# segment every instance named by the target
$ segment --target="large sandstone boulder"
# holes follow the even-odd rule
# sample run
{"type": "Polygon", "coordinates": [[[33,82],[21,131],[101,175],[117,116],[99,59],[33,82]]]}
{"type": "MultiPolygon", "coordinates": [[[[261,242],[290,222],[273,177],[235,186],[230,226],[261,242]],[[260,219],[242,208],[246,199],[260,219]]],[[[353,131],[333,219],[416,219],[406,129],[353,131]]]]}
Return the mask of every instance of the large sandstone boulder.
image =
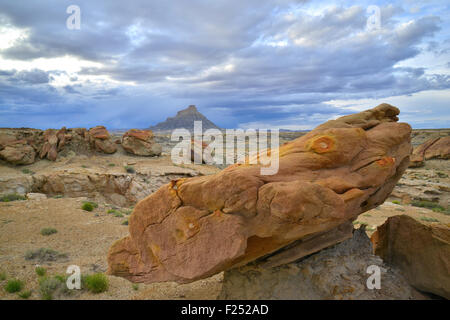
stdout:
{"type": "Polygon", "coordinates": [[[121,144],[124,149],[129,153],[141,156],[160,156],[162,149],[161,145],[154,142],[152,130],[147,130],[131,129],[123,135],[121,144]]]}
{"type": "Polygon", "coordinates": [[[89,137],[90,141],[93,146],[93,148],[97,151],[109,154],[115,153],[117,151],[117,147],[113,140],[111,138],[107,130],[104,126],[97,126],[92,128],[91,128],[88,133],[89,133],[89,137]]]}
{"type": "Polygon", "coordinates": [[[35,159],[36,153],[32,146],[31,146],[24,140],[18,140],[6,145],[0,152],[0,157],[7,162],[16,165],[23,165],[30,164],[34,163],[35,159]]]}
{"type": "Polygon", "coordinates": [[[218,299],[249,300],[267,299],[298,300],[339,300],[343,299],[350,300],[418,299],[425,298],[411,287],[398,270],[385,264],[380,257],[373,255],[371,243],[363,228],[354,231],[354,236],[348,240],[298,261],[272,268],[267,268],[264,262],[258,261],[245,266],[225,271],[222,290],[218,299]],[[367,282],[372,273],[367,273],[371,266],[377,266],[380,271],[380,288],[367,287],[367,282]]]}
{"type": "MultiPolygon", "coordinates": [[[[324,248],[324,243],[331,246],[334,233],[336,243],[352,235],[346,225],[360,214],[383,203],[408,165],[411,148],[410,139],[411,127],[404,123],[397,123],[399,110],[387,104],[383,104],[373,109],[327,122],[301,137],[270,151],[279,154],[279,171],[274,175],[261,175],[261,165],[233,165],[214,175],[180,179],[167,184],[137,204],[129,221],[130,235],[114,243],[108,253],[109,273],[127,278],[132,281],[149,283],[163,281],[191,282],[231,268],[240,266],[284,248],[279,257],[281,263],[287,263],[324,248]],[[308,240],[325,235],[323,241],[312,241],[310,245],[304,245],[308,240]]],[[[271,264],[276,266],[277,258],[274,254],[271,264]]]]}
{"type": "Polygon", "coordinates": [[[383,258],[385,262],[399,268],[410,284],[419,290],[431,293],[450,299],[450,230],[449,226],[434,223],[432,224],[420,221],[406,215],[400,215],[389,218],[372,236],[372,242],[374,243],[375,253],[383,258]]]}
{"type": "Polygon", "coordinates": [[[424,160],[435,159],[450,159],[450,137],[436,137],[428,140],[414,149],[411,159],[410,167],[419,167],[424,165],[424,160]]]}

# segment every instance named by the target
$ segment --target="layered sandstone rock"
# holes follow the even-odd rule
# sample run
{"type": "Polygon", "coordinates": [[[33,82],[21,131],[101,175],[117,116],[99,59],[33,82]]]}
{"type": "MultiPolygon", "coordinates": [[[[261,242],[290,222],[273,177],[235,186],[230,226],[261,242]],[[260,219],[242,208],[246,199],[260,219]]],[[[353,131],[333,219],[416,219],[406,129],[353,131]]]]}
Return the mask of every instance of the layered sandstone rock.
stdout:
{"type": "Polygon", "coordinates": [[[424,160],[435,159],[450,159],[450,137],[436,137],[428,140],[424,143],[414,149],[411,159],[410,167],[419,167],[424,165],[424,160]]]}
{"type": "Polygon", "coordinates": [[[207,277],[224,270],[244,265],[271,253],[271,265],[290,262],[352,236],[348,224],[360,214],[383,203],[408,165],[411,151],[410,137],[411,129],[407,123],[397,123],[399,109],[384,103],[373,109],[327,122],[305,135],[271,151],[279,155],[279,171],[274,175],[261,175],[261,165],[233,165],[214,175],[175,180],[164,186],[137,204],[129,221],[130,236],[113,243],[108,255],[109,273],[121,276],[136,282],[176,281],[184,283],[207,277]]]}
{"type": "Polygon", "coordinates": [[[157,144],[154,140],[152,130],[147,130],[131,129],[123,135],[121,144],[124,149],[129,153],[141,156],[160,156],[162,149],[161,145],[157,144]]]}
{"type": "Polygon", "coordinates": [[[364,230],[360,228],[355,230],[353,237],[337,245],[319,252],[302,260],[272,268],[268,268],[258,261],[242,267],[225,271],[222,289],[218,299],[249,300],[267,299],[302,300],[339,300],[343,299],[350,300],[418,299],[425,298],[412,288],[398,270],[385,264],[380,257],[373,255],[371,243],[364,230]],[[367,272],[371,265],[380,268],[380,288],[367,287],[367,281],[371,273],[367,272]]]}
{"type": "Polygon", "coordinates": [[[90,141],[93,146],[93,148],[97,151],[109,154],[115,153],[117,151],[117,147],[113,140],[111,138],[107,130],[104,126],[97,126],[92,128],[91,128],[88,133],[89,133],[89,137],[90,141]]]}
{"type": "Polygon", "coordinates": [[[432,293],[450,300],[450,228],[445,225],[420,221],[406,215],[400,215],[398,216],[390,217],[383,225],[378,228],[371,238],[377,255],[381,256],[385,262],[399,268],[410,284],[419,290],[432,293]]]}

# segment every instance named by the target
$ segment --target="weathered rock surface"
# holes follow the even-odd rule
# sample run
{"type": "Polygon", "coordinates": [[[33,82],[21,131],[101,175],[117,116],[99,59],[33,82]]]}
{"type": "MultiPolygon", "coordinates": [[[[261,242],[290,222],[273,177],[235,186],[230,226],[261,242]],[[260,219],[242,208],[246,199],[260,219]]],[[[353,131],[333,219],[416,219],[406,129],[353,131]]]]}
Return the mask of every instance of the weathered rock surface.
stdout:
{"type": "Polygon", "coordinates": [[[432,293],[450,300],[450,230],[449,226],[438,224],[431,224],[420,221],[406,215],[390,217],[382,226],[380,226],[372,236],[372,240],[376,254],[383,258],[386,263],[398,267],[409,283],[417,289],[422,291],[432,293]]]}
{"type": "MultiPolygon", "coordinates": [[[[331,232],[337,228],[341,230],[335,241],[341,241],[352,234],[345,232],[345,226],[360,214],[381,204],[388,196],[408,165],[411,151],[410,137],[411,129],[408,124],[396,122],[399,110],[391,105],[383,104],[373,109],[327,122],[305,135],[270,151],[279,153],[279,169],[276,175],[261,175],[261,165],[232,165],[216,175],[175,180],[164,186],[137,204],[129,221],[130,236],[115,242],[110,249],[108,256],[109,273],[121,276],[136,282],[176,281],[181,283],[190,282],[210,276],[221,271],[241,266],[286,247],[280,254],[279,261],[286,263],[299,259],[303,253],[309,254],[321,250],[324,246],[333,244],[326,235],[324,242],[318,241],[303,247],[302,242],[331,232]]],[[[278,258],[274,255],[270,258],[274,264],[278,258]]]]}
{"type": "Polygon", "coordinates": [[[35,173],[31,175],[25,175],[20,172],[19,175],[13,174],[6,174],[0,175],[0,196],[11,194],[19,194],[34,197],[40,194],[45,196],[84,197],[120,206],[129,206],[144,198],[156,190],[161,186],[173,180],[188,176],[195,176],[199,174],[196,170],[171,166],[167,167],[151,168],[151,170],[146,170],[136,169],[136,174],[132,174],[115,172],[105,172],[99,169],[81,168],[73,168],[60,170],[56,170],[44,173],[35,173]]]}
{"type": "Polygon", "coordinates": [[[424,160],[435,159],[450,159],[450,137],[436,137],[428,140],[424,143],[414,149],[411,159],[410,167],[419,167],[424,165],[424,160]]]}
{"type": "Polygon", "coordinates": [[[259,299],[316,300],[365,299],[371,300],[386,299],[419,299],[423,297],[413,289],[396,269],[386,265],[381,258],[372,254],[371,242],[362,228],[354,231],[353,237],[339,244],[321,251],[301,260],[273,268],[266,268],[264,262],[258,261],[239,268],[235,268],[225,272],[224,277],[222,291],[218,299],[234,299],[238,300],[245,299],[255,300],[259,299]],[[372,265],[379,267],[381,271],[380,278],[380,289],[369,289],[366,284],[371,273],[367,273],[367,268],[372,265]]]}
{"type": "Polygon", "coordinates": [[[98,151],[109,154],[115,153],[117,151],[117,147],[115,143],[111,138],[108,132],[104,126],[98,126],[91,128],[89,131],[89,135],[90,141],[96,151],[98,151]]]}
{"type": "Polygon", "coordinates": [[[34,163],[36,154],[35,150],[23,140],[19,140],[10,143],[5,146],[3,150],[0,151],[0,158],[12,164],[17,165],[22,165],[34,163]]]}
{"type": "Polygon", "coordinates": [[[47,158],[48,160],[55,161],[60,153],[64,155],[74,151],[77,154],[88,154],[94,151],[111,154],[117,151],[117,146],[112,140],[106,128],[102,126],[97,126],[88,131],[84,128],[79,128],[67,129],[64,127],[60,129],[48,129],[44,131],[36,129],[20,128],[13,129],[7,128],[0,128],[0,158],[11,164],[18,165],[32,164],[36,159],[37,154],[40,159],[47,158]]]}
{"type": "Polygon", "coordinates": [[[153,134],[151,130],[147,130],[131,129],[123,135],[121,144],[124,149],[129,153],[141,156],[160,156],[162,149],[161,145],[156,143],[153,138],[153,134]]]}

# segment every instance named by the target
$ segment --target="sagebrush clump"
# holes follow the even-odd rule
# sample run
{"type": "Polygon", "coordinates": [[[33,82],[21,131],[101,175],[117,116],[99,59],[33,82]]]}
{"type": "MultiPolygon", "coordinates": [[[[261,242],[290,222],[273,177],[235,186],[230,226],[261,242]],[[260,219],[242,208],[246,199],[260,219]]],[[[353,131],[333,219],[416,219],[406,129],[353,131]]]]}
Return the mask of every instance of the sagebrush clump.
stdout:
{"type": "Polygon", "coordinates": [[[57,230],[54,228],[43,228],[43,230],[42,228],[40,232],[41,234],[42,235],[47,236],[57,233],[57,230]]]}
{"type": "Polygon", "coordinates": [[[24,285],[23,281],[22,281],[18,279],[10,279],[7,283],[4,288],[6,292],[10,293],[14,293],[19,292],[23,289],[24,285]]]}
{"type": "Polygon", "coordinates": [[[104,292],[108,289],[109,285],[109,282],[107,277],[102,273],[97,273],[95,274],[83,276],[82,279],[83,286],[93,293],[99,293],[104,292]]]}

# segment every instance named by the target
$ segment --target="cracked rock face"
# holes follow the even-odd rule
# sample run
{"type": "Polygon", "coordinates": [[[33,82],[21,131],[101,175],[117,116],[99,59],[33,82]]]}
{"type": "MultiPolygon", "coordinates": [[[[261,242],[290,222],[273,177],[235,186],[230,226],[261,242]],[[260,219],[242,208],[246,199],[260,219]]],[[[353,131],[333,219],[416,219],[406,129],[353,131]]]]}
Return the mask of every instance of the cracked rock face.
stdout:
{"type": "Polygon", "coordinates": [[[130,129],[123,135],[121,143],[123,148],[129,153],[141,156],[157,156],[161,154],[162,148],[160,145],[154,142],[153,134],[151,130],[130,129]]]}
{"type": "Polygon", "coordinates": [[[190,282],[236,267],[245,265],[254,260],[271,255],[270,264],[274,266],[287,263],[351,237],[350,222],[363,212],[371,209],[384,202],[408,165],[411,151],[410,137],[411,129],[407,123],[397,123],[399,110],[387,104],[382,104],[373,109],[326,122],[307,134],[270,151],[279,153],[279,169],[276,175],[261,175],[261,165],[238,164],[230,166],[217,174],[177,180],[163,186],[137,204],[129,221],[130,235],[114,243],[108,253],[109,273],[127,278],[132,281],[149,283],[165,281],[190,282]]]}

